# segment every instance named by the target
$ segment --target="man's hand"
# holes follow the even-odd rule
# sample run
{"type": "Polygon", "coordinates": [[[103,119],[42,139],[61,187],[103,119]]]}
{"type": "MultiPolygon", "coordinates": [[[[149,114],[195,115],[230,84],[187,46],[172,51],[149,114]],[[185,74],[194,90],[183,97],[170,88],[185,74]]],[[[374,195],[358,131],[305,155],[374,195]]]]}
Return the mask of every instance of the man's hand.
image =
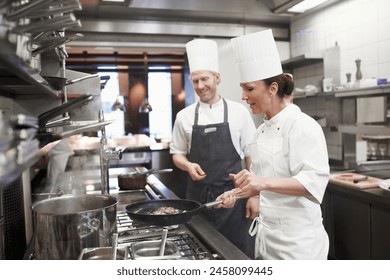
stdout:
{"type": "Polygon", "coordinates": [[[189,163],[187,167],[187,171],[192,179],[193,181],[197,181],[202,180],[206,177],[206,175],[202,168],[201,168],[199,164],[195,163],[189,163]]]}

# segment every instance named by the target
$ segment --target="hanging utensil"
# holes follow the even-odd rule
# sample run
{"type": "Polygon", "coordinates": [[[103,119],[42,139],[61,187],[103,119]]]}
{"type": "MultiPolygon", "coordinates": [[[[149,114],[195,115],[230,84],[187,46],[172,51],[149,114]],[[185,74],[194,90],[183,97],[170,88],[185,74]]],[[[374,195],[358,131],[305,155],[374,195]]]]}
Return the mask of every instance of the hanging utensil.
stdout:
{"type": "Polygon", "coordinates": [[[77,128],[62,132],[58,134],[60,137],[65,138],[69,137],[73,135],[79,134],[84,132],[100,130],[101,128],[114,122],[114,120],[107,120],[109,121],[98,122],[83,126],[77,128]]]}
{"type": "Polygon", "coordinates": [[[27,15],[27,17],[32,18],[39,18],[53,16],[61,14],[69,13],[74,11],[78,11],[82,10],[82,6],[80,2],[76,0],[67,1],[64,0],[60,2],[60,5],[56,6],[51,6],[40,10],[35,13],[31,14],[31,13],[27,15]]]}
{"type": "Polygon", "coordinates": [[[76,98],[65,103],[59,106],[49,110],[43,113],[38,116],[38,120],[39,128],[41,129],[45,128],[47,122],[62,114],[63,114],[77,108],[90,101],[93,100],[93,95],[81,95],[80,97],[76,98]]]}
{"type": "Polygon", "coordinates": [[[82,77],[70,80],[68,80],[65,78],[60,77],[42,76],[42,77],[46,80],[40,83],[44,84],[47,84],[53,88],[55,90],[62,90],[65,86],[70,85],[75,83],[80,82],[84,80],[96,77],[99,77],[99,74],[95,74],[91,75],[85,76],[82,77]]]}
{"type": "Polygon", "coordinates": [[[50,38],[43,40],[40,42],[41,46],[36,48],[37,49],[32,50],[32,55],[35,56],[42,53],[52,49],[63,45],[74,40],[83,36],[82,34],[78,33],[75,34],[71,36],[64,36],[66,37],[59,36],[50,38]]]}
{"type": "Polygon", "coordinates": [[[114,120],[111,120],[102,122],[97,122],[87,125],[83,126],[56,134],[57,133],[47,132],[41,132],[36,135],[36,137],[39,141],[40,142],[40,146],[44,146],[49,143],[69,137],[75,135],[85,132],[96,131],[101,129],[101,128],[114,122],[114,120]]]}
{"type": "Polygon", "coordinates": [[[81,26],[81,21],[77,20],[73,13],[64,14],[64,15],[46,19],[40,20],[35,21],[24,25],[17,25],[12,28],[12,32],[20,34],[31,33],[37,33],[51,30],[53,31],[58,30],[62,30],[71,27],[77,26],[81,26]]]}
{"type": "Polygon", "coordinates": [[[9,11],[6,15],[7,20],[12,21],[16,21],[22,18],[27,16],[27,15],[35,12],[40,9],[42,9],[50,5],[53,0],[38,0],[34,1],[30,1],[25,4],[14,7],[16,8],[10,7],[9,11]]]}

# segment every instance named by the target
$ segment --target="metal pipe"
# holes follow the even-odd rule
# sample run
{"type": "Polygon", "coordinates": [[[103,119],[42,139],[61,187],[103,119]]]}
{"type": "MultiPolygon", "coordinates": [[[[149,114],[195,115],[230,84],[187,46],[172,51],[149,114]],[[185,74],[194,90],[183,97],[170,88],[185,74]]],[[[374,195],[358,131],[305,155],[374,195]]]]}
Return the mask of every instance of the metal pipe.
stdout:
{"type": "MultiPolygon", "coordinates": [[[[105,128],[104,125],[101,129],[102,134],[100,144],[101,142],[100,157],[101,178],[101,193],[104,194],[109,194],[109,185],[108,180],[109,176],[108,165],[108,160],[106,159],[106,155],[105,155],[108,148],[107,145],[107,141],[105,128]]],[[[103,110],[99,110],[99,122],[104,122],[104,117],[103,110]]]]}
{"type": "MultiPolygon", "coordinates": [[[[119,151],[112,150],[108,147],[107,142],[105,127],[104,125],[101,129],[102,134],[100,144],[101,142],[100,155],[101,178],[101,193],[104,194],[109,194],[109,161],[113,159],[121,159],[124,149],[118,150],[119,151]]],[[[99,122],[104,122],[104,117],[103,110],[99,110],[99,122]]]]}

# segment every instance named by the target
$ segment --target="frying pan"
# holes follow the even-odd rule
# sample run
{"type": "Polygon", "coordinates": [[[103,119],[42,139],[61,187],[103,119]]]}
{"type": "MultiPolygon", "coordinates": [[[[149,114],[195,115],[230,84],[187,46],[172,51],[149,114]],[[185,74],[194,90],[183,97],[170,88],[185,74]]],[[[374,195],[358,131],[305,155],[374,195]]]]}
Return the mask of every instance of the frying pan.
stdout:
{"type": "Polygon", "coordinates": [[[50,110],[43,113],[38,116],[38,123],[40,128],[43,129],[49,120],[50,120],[64,113],[80,107],[82,105],[92,100],[94,96],[90,95],[86,94],[87,95],[82,95],[63,104],[50,110]]]}
{"type": "Polygon", "coordinates": [[[36,137],[40,142],[40,146],[45,146],[47,143],[62,139],[73,135],[88,131],[94,131],[100,129],[105,126],[112,123],[114,121],[112,120],[101,122],[96,122],[57,134],[45,131],[45,127],[48,121],[59,115],[77,108],[93,99],[93,95],[83,95],[50,110],[43,113],[38,116],[38,121],[39,131],[36,137]]]}
{"type": "Polygon", "coordinates": [[[50,86],[55,90],[62,90],[65,86],[79,82],[83,81],[84,80],[92,78],[97,77],[100,75],[98,74],[95,74],[91,75],[85,76],[75,79],[71,80],[67,80],[67,78],[59,77],[47,76],[43,76],[41,77],[45,79],[45,81],[41,83],[45,84],[47,83],[50,86]]]}
{"type": "Polygon", "coordinates": [[[98,130],[107,125],[111,124],[114,120],[107,120],[109,121],[97,122],[96,122],[86,125],[73,129],[62,132],[57,134],[50,132],[39,132],[36,136],[36,137],[39,141],[41,146],[44,146],[50,142],[51,142],[66,138],[83,132],[94,131],[98,130]]]}
{"type": "MultiPolygon", "coordinates": [[[[167,226],[172,225],[183,224],[189,222],[193,216],[195,216],[202,209],[214,207],[220,204],[223,201],[214,201],[203,204],[196,201],[183,199],[163,199],[159,200],[153,200],[143,201],[131,204],[125,205],[125,210],[127,214],[132,220],[143,223],[159,226],[167,226]],[[172,207],[176,209],[180,210],[180,213],[175,214],[157,215],[152,212],[162,207],[172,207]]],[[[248,198],[246,196],[237,196],[236,199],[248,198]]]]}

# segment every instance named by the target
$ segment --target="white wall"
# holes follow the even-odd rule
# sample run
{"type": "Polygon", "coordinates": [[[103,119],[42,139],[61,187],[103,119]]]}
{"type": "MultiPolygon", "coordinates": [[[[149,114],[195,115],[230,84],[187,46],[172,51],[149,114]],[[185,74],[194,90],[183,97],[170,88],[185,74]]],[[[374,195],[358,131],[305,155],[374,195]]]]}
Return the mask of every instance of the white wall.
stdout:
{"type": "MultiPolygon", "coordinates": [[[[362,60],[361,67],[363,78],[385,78],[390,79],[390,0],[345,0],[312,14],[298,18],[291,23],[291,53],[293,57],[308,53],[317,53],[334,46],[337,42],[340,52],[340,84],[346,84],[346,73],[352,73],[352,81],[355,81],[356,67],[355,61],[358,57],[362,60]]],[[[310,115],[326,117],[328,126],[325,130],[325,135],[327,140],[329,156],[334,159],[342,159],[342,134],[330,128],[337,127],[341,112],[337,111],[339,99],[335,98],[319,97],[315,98],[308,98],[296,99],[296,103],[300,106],[302,110],[310,115]]],[[[307,84],[312,84],[321,88],[324,71],[323,62],[312,65],[298,68],[294,70],[294,81],[296,87],[304,88],[307,84]]]]}
{"type": "MultiPolygon", "coordinates": [[[[335,45],[336,41],[340,48],[340,63],[341,75],[340,80],[341,84],[346,83],[346,73],[351,72],[353,80],[356,72],[356,66],[355,61],[358,57],[362,60],[361,67],[363,78],[385,78],[390,79],[390,1],[386,0],[344,0],[328,8],[293,21],[291,25],[291,53],[293,57],[308,52],[315,52],[324,50],[335,45]]],[[[310,75],[311,71],[307,71],[307,75],[310,75]]]]}

